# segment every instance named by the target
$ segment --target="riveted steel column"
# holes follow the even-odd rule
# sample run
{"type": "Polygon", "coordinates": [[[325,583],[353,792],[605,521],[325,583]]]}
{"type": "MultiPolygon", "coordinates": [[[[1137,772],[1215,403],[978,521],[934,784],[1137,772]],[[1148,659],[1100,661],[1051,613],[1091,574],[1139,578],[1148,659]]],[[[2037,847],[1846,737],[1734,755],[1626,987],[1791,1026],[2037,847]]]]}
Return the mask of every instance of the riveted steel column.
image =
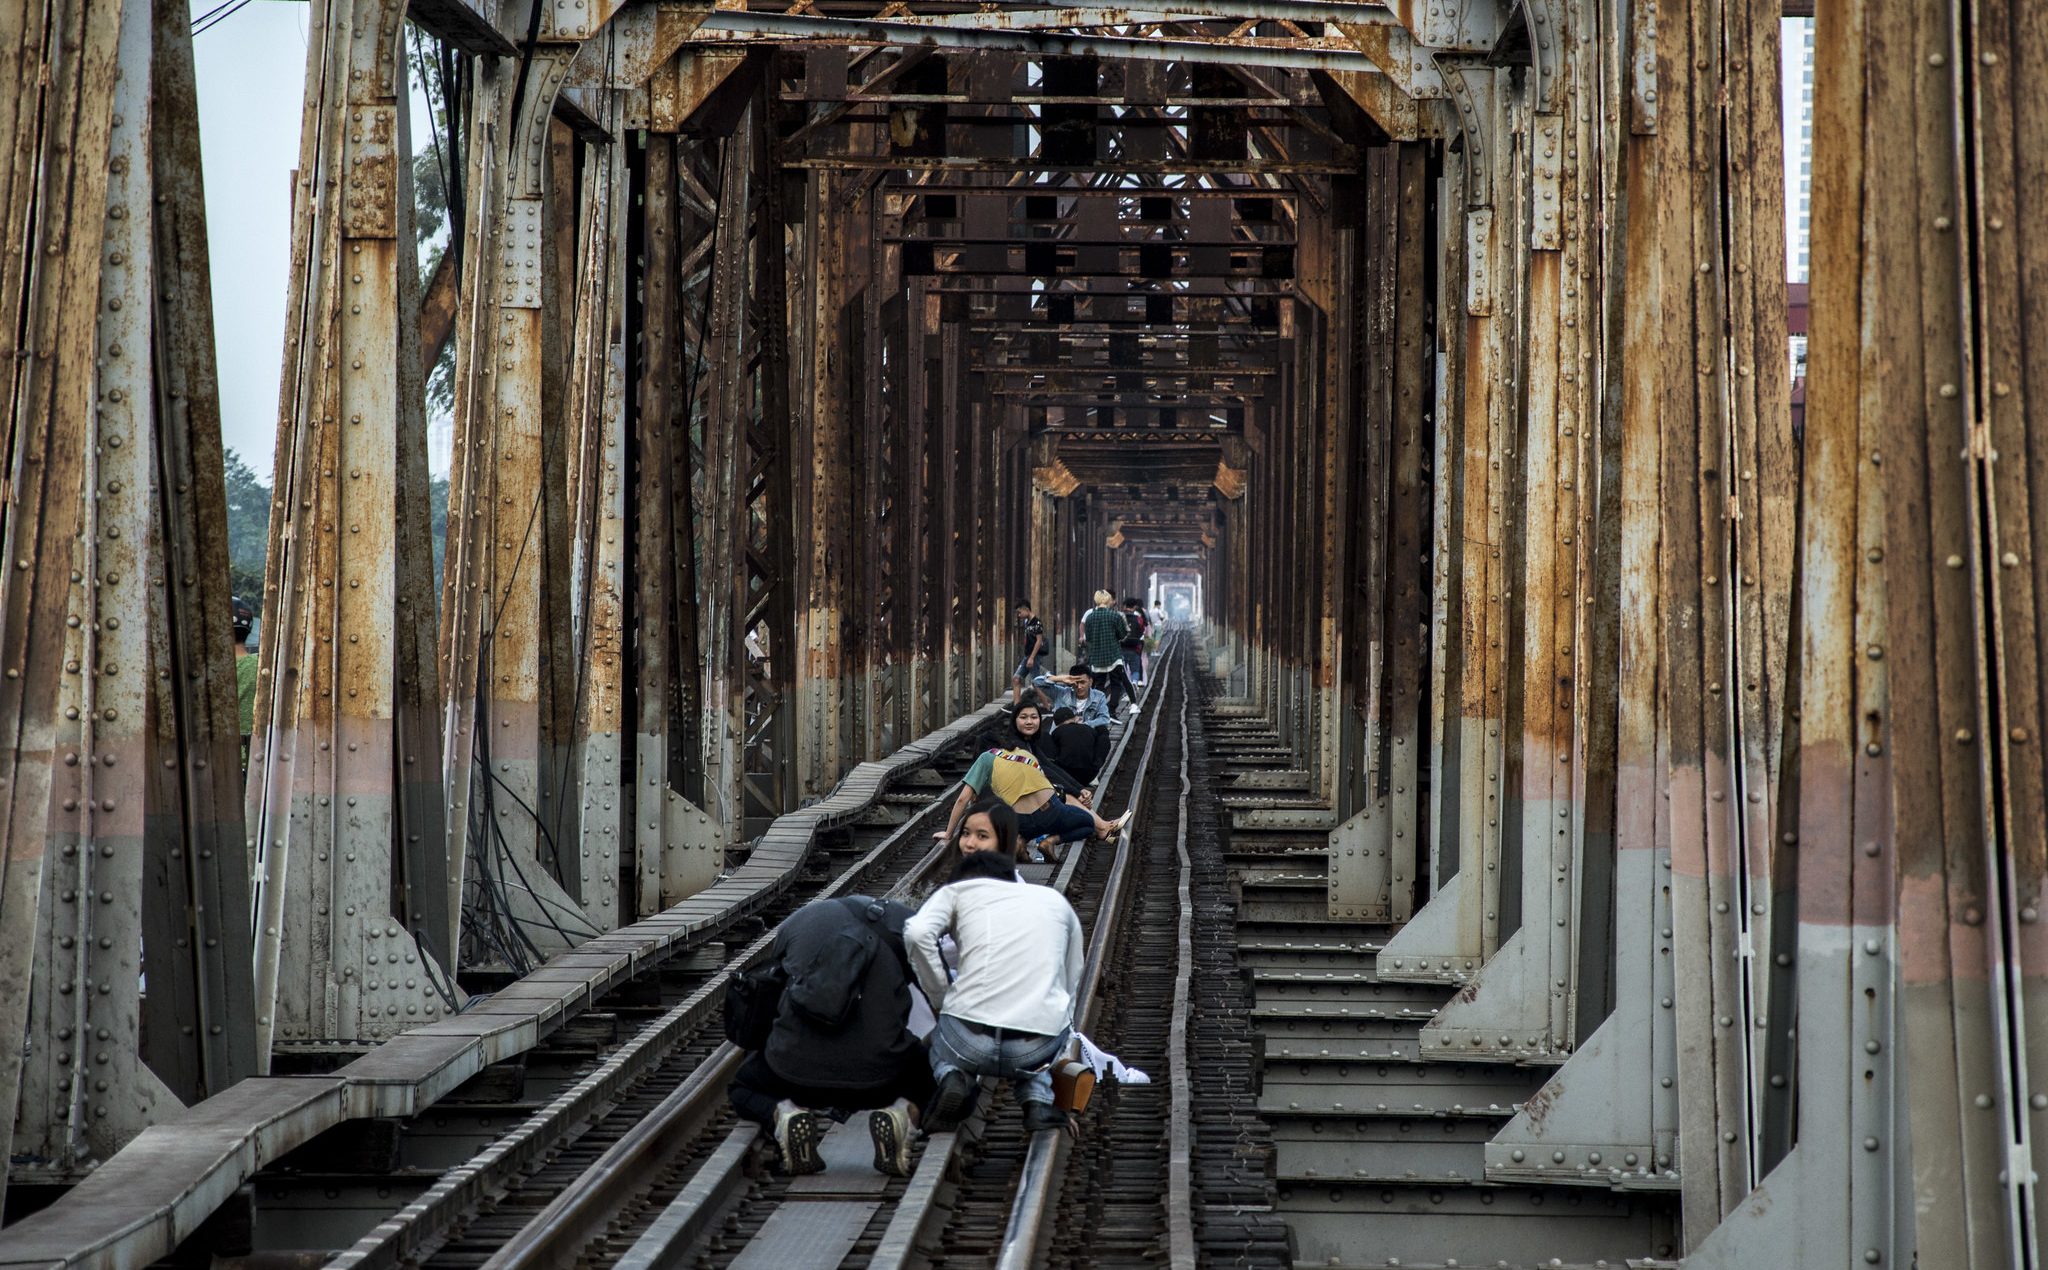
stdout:
{"type": "Polygon", "coordinates": [[[1351,509],[1366,502],[1343,458],[1352,451],[1351,437],[1365,430],[1365,421],[1355,417],[1351,349],[1361,304],[1351,282],[1358,230],[1352,219],[1323,216],[1301,227],[1297,284],[1305,301],[1294,303],[1297,345],[1294,411],[1299,441],[1285,532],[1287,559],[1296,579],[1292,600],[1297,613],[1306,602],[1308,621],[1289,623],[1297,632],[1286,666],[1291,716],[1282,733],[1293,737],[1309,780],[1309,790],[1329,807],[1328,824],[1334,828],[1339,808],[1338,681],[1345,636],[1340,619],[1349,607],[1340,594],[1350,589],[1352,570],[1357,567],[1351,509]],[[1313,553],[1298,550],[1302,543],[1316,544],[1313,553]]]}
{"type": "MultiPolygon", "coordinates": [[[[1663,110],[1654,144],[1664,170],[1713,171],[1706,187],[1663,184],[1644,201],[1660,220],[1663,356],[1651,361],[1661,380],[1660,418],[1679,429],[1664,445],[1663,599],[1671,684],[1667,746],[1682,1179],[1688,1228],[1694,1237],[1753,1188],[1764,1167],[1759,1155],[1768,1081],[1762,1060],[1770,1030],[1794,1026],[1789,1003],[1771,1001],[1768,918],[1774,844],[1768,806],[1773,750],[1763,700],[1782,691],[1783,661],[1774,662],[1764,631],[1764,596],[1783,586],[1758,560],[1782,557],[1790,519],[1756,493],[1771,471],[1788,469],[1789,400],[1780,362],[1782,301],[1736,301],[1747,277],[1774,278],[1783,257],[1775,132],[1759,154],[1746,122],[1777,103],[1775,14],[1742,4],[1723,11],[1693,9],[1687,27],[1658,26],[1656,55],[1663,110]],[[1723,192],[1741,168],[1753,168],[1756,184],[1723,192]]],[[[1800,1035],[1824,1044],[1807,1026],[1809,1002],[1799,1003],[1800,1035]]]]}
{"type": "Polygon", "coordinates": [[[1418,781],[1427,613],[1422,582],[1427,511],[1421,450],[1427,424],[1423,217],[1427,214],[1424,147],[1405,144],[1371,150],[1363,191],[1366,208],[1359,272],[1363,273],[1359,460],[1354,468],[1364,513],[1354,516],[1358,557],[1347,572],[1357,581],[1346,587],[1351,607],[1345,656],[1360,718],[1357,745],[1353,815],[1331,835],[1330,915],[1365,920],[1404,920],[1413,913],[1422,801],[1418,781]]]}
{"type": "Polygon", "coordinates": [[[550,528],[565,521],[566,482],[548,479],[561,419],[551,415],[547,367],[563,315],[545,306],[559,258],[549,239],[550,113],[576,49],[573,44],[541,43],[527,57],[478,70],[468,181],[468,258],[478,262],[458,308],[456,463],[451,475],[442,639],[443,688],[450,728],[445,766],[449,790],[451,874],[467,879],[456,899],[475,898],[493,914],[491,937],[465,955],[525,965],[572,945],[597,929],[556,879],[577,867],[552,832],[556,771],[559,682],[574,670],[547,653],[554,639],[548,624],[566,580],[556,576],[565,560],[549,543],[550,528]]]}
{"type": "MultiPolygon", "coordinates": [[[[1670,858],[1671,813],[1664,792],[1663,610],[1660,561],[1664,552],[1663,445],[1689,434],[1689,425],[1667,418],[1660,399],[1662,349],[1675,342],[1664,323],[1660,220],[1650,209],[1660,184],[1654,136],[1627,137],[1628,120],[1605,128],[1598,144],[1620,160],[1597,178],[1599,199],[1630,199],[1625,241],[1601,243],[1579,219],[1576,232],[1594,259],[1606,346],[1629,373],[1604,378],[1597,467],[1584,488],[1599,496],[1589,580],[1596,619],[1582,626],[1575,675],[1592,686],[1576,708],[1588,737],[1571,754],[1585,792],[1576,795],[1586,821],[1582,862],[1590,868],[1602,846],[1603,812],[1612,807],[1613,1010],[1536,1097],[1486,1148],[1488,1177],[1647,1187],[1676,1186],[1678,1107],[1670,858]],[[1614,716],[1602,709],[1610,682],[1619,701],[1614,716]]],[[[1599,1004],[1586,998],[1587,969],[1580,965],[1577,1025],[1599,1004]]],[[[1583,922],[1597,921],[1602,907],[1582,892],[1583,922]]]]}
{"type": "MultiPolygon", "coordinates": [[[[1970,1091],[1964,1117],[1983,1116],[1982,1095],[1992,1099],[2009,1159],[2000,1194],[2009,1239],[2019,1223],[2034,1237],[2019,1253],[2041,1265],[2048,1257],[2042,1230],[2041,1180],[2048,1168],[2048,945],[2040,922],[2048,885],[2048,773],[2040,749],[2048,719],[2048,625],[2041,610],[2048,591],[2048,519],[2038,431],[2048,399],[2042,376],[2048,362],[2042,322],[2045,245],[2038,197],[2042,158],[2048,151],[2048,113],[2035,86],[2048,18],[2031,6],[2011,4],[1959,11],[1970,22],[1959,60],[1974,62],[1957,113],[1979,120],[1979,131],[1966,137],[1964,156],[1979,183],[1970,269],[1980,317],[1970,358],[1975,382],[1959,390],[1972,411],[1970,452],[1980,538],[1996,551],[1996,570],[1987,549],[1979,573],[1989,594],[1979,610],[1979,638],[1996,633],[1980,655],[1979,672],[1988,712],[1975,729],[1984,737],[1983,779],[1994,832],[1986,851],[1982,913],[1995,1007],[2005,1007],[2011,1030],[1989,1089],[1970,1091]]],[[[1905,963],[1904,1019],[1916,1072],[1926,1015],[1939,1017],[1940,991],[1927,992],[1928,961],[1915,954],[1905,963]]],[[[1912,1113],[1914,1144],[1957,1116],[1956,1108],[1916,1098],[1912,1113]]],[[[1931,861],[1916,861],[1916,881],[1901,909],[1909,912],[1936,877],[1931,861]]],[[[1950,926],[1973,929],[1969,902],[1950,899],[1950,926]]],[[[1952,1256],[1957,1241],[1937,1228],[1943,1240],[1922,1240],[1929,1257],[1952,1256]]],[[[1950,1015],[1957,1025],[1976,1022],[1966,997],[1950,1015]]],[[[1973,1126],[1959,1135],[1977,1155],[1979,1128],[1973,1126]]],[[[1929,545],[1947,573],[1949,554],[1939,540],[1929,545]]],[[[1939,443],[1954,436],[1945,427],[1935,433],[1935,456],[1945,458],[1939,443]]],[[[1981,1186],[1968,1202],[1973,1214],[1984,1205],[1981,1186]]]]}
{"type": "MultiPolygon", "coordinates": [[[[156,426],[151,361],[154,208],[150,199],[152,7],[131,1],[118,9],[118,73],[100,82],[112,102],[81,103],[87,146],[79,156],[107,173],[94,202],[76,201],[69,214],[102,222],[97,247],[104,259],[85,325],[97,356],[70,364],[77,383],[91,394],[57,408],[81,410],[83,480],[63,491],[83,508],[69,566],[65,663],[8,660],[8,678],[42,677],[57,689],[48,831],[33,971],[28,986],[28,1043],[11,1154],[31,1159],[52,1180],[69,1179],[106,1156],[178,1102],[140,1058],[141,912],[148,763],[163,752],[148,743],[151,656],[150,599],[163,548],[156,522],[156,426]]],[[[9,579],[19,587],[34,560],[24,552],[9,579]]]]}
{"type": "MultiPolygon", "coordinates": [[[[798,649],[792,501],[795,481],[787,294],[789,258],[776,117],[779,87],[772,70],[763,74],[750,109],[749,150],[757,190],[751,209],[752,267],[748,318],[752,326],[753,409],[748,413],[747,499],[743,519],[747,626],[764,625],[794,655],[798,649]]],[[[796,656],[771,659],[766,673],[750,682],[747,772],[752,804],[747,811],[760,828],[796,804],[798,784],[795,762],[795,722],[788,704],[795,698],[796,656]]]]}
{"type": "Polygon", "coordinates": [[[706,806],[735,844],[784,808],[793,792],[793,661],[800,655],[793,606],[789,393],[785,298],[787,251],[770,109],[775,88],[765,77],[736,132],[725,141],[713,249],[708,363],[710,388],[699,504],[705,529],[700,611],[708,680],[705,698],[706,806]],[[750,631],[764,635],[765,660],[749,667],[745,642],[750,631]]]}
{"type": "Polygon", "coordinates": [[[700,740],[704,676],[701,666],[698,544],[712,545],[696,521],[702,463],[691,438],[709,372],[704,344],[710,284],[690,285],[689,279],[709,272],[713,211],[693,170],[706,147],[681,143],[673,134],[649,133],[645,146],[639,238],[641,271],[633,442],[633,679],[635,730],[631,799],[636,912],[650,915],[711,883],[723,865],[726,837],[722,824],[704,810],[706,757],[700,740]]]}
{"type": "Polygon", "coordinates": [[[211,292],[189,14],[174,5],[151,8],[154,29],[149,144],[155,211],[153,245],[157,494],[163,517],[160,565],[151,578],[150,784],[140,932],[150,990],[143,996],[142,1056],[179,1098],[189,1103],[225,1089],[256,1070],[249,920],[249,859],[243,814],[234,662],[222,654],[220,632],[232,626],[225,584],[228,564],[219,409],[210,307],[193,299],[211,292]]]}
{"type": "Polygon", "coordinates": [[[864,672],[858,647],[868,623],[852,611],[855,604],[873,600],[872,592],[862,595],[854,575],[875,539],[871,525],[856,533],[855,507],[866,500],[874,466],[865,447],[857,444],[869,416],[867,387],[880,337],[869,321],[866,277],[870,269],[867,222],[873,213],[868,197],[849,188],[859,179],[850,173],[805,173],[804,252],[798,287],[804,327],[809,333],[801,368],[808,390],[801,402],[801,451],[807,458],[800,490],[803,569],[795,727],[800,753],[796,764],[805,797],[826,794],[862,749],[852,727],[855,715],[865,718],[853,679],[864,672]]]}
{"type": "Polygon", "coordinates": [[[1816,27],[1815,131],[1843,141],[1815,151],[1812,328],[1801,506],[1797,766],[1797,1140],[1790,1152],[1689,1259],[1716,1268],[1771,1255],[1888,1265],[2039,1265],[2040,1073],[2040,829],[2038,562],[2034,477],[2024,419],[2040,353],[2024,299],[2042,270],[2024,159],[2043,139],[2041,107],[2013,90],[2042,33],[2041,14],[1940,4],[1906,11],[1863,5],[1825,12],[1816,27]]]}
{"type": "MultiPolygon", "coordinates": [[[[30,998],[44,924],[60,918],[44,905],[46,865],[54,882],[63,838],[76,849],[77,794],[62,790],[73,783],[77,764],[63,764],[58,751],[75,755],[74,725],[62,712],[78,708],[83,666],[71,635],[86,618],[72,605],[77,544],[85,526],[87,463],[94,437],[98,308],[76,300],[99,294],[108,189],[108,161],[122,6],[74,4],[23,9],[16,51],[0,62],[0,117],[16,142],[0,188],[9,224],[30,227],[27,236],[0,266],[0,295],[22,323],[8,328],[6,352],[35,373],[10,375],[4,389],[11,426],[0,592],[0,765],[0,811],[4,816],[5,849],[0,851],[0,1108],[0,1170],[7,1168],[29,1042],[30,998]],[[61,825],[54,819],[66,797],[74,803],[61,825]]],[[[79,978],[75,942],[68,971],[74,999],[79,978]]]]}
{"type": "MultiPolygon", "coordinates": [[[[1510,445],[1494,460],[1514,495],[1503,551],[1508,639],[1490,642],[1483,655],[1505,675],[1507,744],[1499,905],[1519,918],[1513,933],[1476,971],[1476,982],[1442,1009],[1423,1034],[1423,1052],[1558,1062],[1573,1046],[1578,860],[1585,816],[1578,785],[1585,771],[1584,677],[1574,672],[1590,609],[1580,603],[1590,565],[1587,424],[1594,414],[1580,349],[1599,315],[1582,283],[1580,231],[1564,229],[1559,207],[1577,202],[1581,156],[1591,141],[1561,114],[1545,110],[1533,94],[1510,111],[1509,120],[1531,131],[1527,168],[1496,188],[1513,191],[1493,209],[1495,231],[1507,235],[1521,288],[1519,385],[1510,445]]],[[[1571,84],[1591,81],[1588,67],[1571,84]]]]}
{"type": "MultiPolygon", "coordinates": [[[[625,678],[627,644],[625,560],[629,548],[626,515],[627,467],[625,429],[626,351],[623,342],[623,309],[627,270],[628,162],[622,141],[587,151],[574,286],[567,401],[563,411],[569,436],[569,503],[573,509],[574,643],[578,648],[573,751],[565,783],[573,797],[577,822],[575,867],[564,876],[586,914],[603,930],[620,926],[621,871],[628,854],[626,828],[632,824],[623,765],[625,678]]],[[[623,134],[623,116],[614,94],[603,119],[615,138],[623,134]]]]}
{"type": "MultiPolygon", "coordinates": [[[[389,1036],[452,1007],[430,949],[447,938],[439,902],[394,912],[394,885],[443,888],[444,877],[407,878],[394,777],[399,761],[398,712],[424,704],[399,698],[400,626],[431,610],[425,594],[399,594],[401,437],[424,436],[416,329],[417,301],[404,70],[400,52],[403,6],[364,0],[324,10],[309,50],[278,448],[256,731],[251,747],[250,797],[260,858],[257,946],[257,1020],[262,1054],[278,1043],[313,1044],[389,1036]]],[[[426,499],[403,504],[424,527],[426,499]]]]}
{"type": "Polygon", "coordinates": [[[1508,565],[1504,468],[1512,461],[1509,421],[1514,399],[1516,283],[1513,220],[1495,201],[1506,200],[1510,168],[1508,109],[1495,71],[1462,68],[1444,76],[1460,108],[1463,150],[1447,159],[1448,191],[1440,240],[1447,252],[1444,311],[1461,310],[1451,364],[1457,379],[1442,383],[1439,466],[1438,577],[1445,597],[1435,664],[1442,666],[1438,767],[1432,779],[1440,888],[1379,955],[1379,974],[1399,980],[1464,983],[1498,944],[1504,808],[1508,565]]]}

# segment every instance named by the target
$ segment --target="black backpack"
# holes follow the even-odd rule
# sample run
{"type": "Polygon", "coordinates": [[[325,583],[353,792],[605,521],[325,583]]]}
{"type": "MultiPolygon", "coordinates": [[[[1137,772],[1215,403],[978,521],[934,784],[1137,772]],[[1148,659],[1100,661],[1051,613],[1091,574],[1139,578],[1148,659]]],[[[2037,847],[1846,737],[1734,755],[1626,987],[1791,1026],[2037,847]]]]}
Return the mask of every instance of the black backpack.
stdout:
{"type": "Polygon", "coordinates": [[[724,1003],[724,1032],[727,1039],[743,1050],[756,1051],[764,1047],[778,1015],[787,980],[779,963],[770,962],[755,967],[731,979],[728,986],[724,1003]]]}
{"type": "Polygon", "coordinates": [[[828,1031],[843,1027],[854,1017],[862,997],[866,975],[883,943],[880,928],[888,909],[879,901],[849,898],[837,901],[866,919],[861,925],[835,932],[799,958],[785,953],[781,960],[756,967],[729,983],[725,1004],[726,1037],[744,1049],[757,1050],[764,1047],[784,1002],[807,1022],[828,1031]]]}

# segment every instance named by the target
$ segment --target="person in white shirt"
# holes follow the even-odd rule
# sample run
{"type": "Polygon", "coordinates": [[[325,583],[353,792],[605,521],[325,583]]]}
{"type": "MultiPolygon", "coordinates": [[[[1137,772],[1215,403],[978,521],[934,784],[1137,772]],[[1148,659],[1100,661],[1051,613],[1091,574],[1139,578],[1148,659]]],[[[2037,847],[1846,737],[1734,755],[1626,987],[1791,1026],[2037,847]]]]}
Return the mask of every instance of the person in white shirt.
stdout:
{"type": "Polygon", "coordinates": [[[1068,1116],[1054,1107],[1050,1066],[1066,1047],[1072,1032],[1074,1001],[1087,957],[1080,923],[1065,898],[1052,888],[1020,882],[1015,869],[1016,815],[997,799],[982,799],[963,816],[953,876],[905,923],[904,939],[914,973],[939,1016],[931,1041],[931,1061],[938,1088],[923,1119],[927,1133],[951,1130],[971,1112],[980,1075],[1010,1078],[1022,1108],[1027,1132],[1064,1128],[1068,1116]],[[950,977],[938,943],[950,934],[959,965],[950,977]]]}

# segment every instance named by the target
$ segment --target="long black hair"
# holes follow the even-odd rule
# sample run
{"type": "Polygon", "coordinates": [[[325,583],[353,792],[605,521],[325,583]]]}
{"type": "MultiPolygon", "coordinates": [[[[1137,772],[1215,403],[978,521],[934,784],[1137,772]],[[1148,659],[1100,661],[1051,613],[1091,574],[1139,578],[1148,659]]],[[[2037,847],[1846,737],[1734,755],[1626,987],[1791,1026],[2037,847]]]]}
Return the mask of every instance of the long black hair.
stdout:
{"type": "Polygon", "coordinates": [[[1027,700],[1016,703],[1005,712],[1011,741],[1015,743],[1009,748],[1020,748],[1035,752],[1038,744],[1047,734],[1048,713],[1036,700],[1027,700]],[[1040,715],[1040,727],[1038,732],[1027,735],[1017,726],[1022,713],[1028,710],[1040,715]]]}
{"type": "Polygon", "coordinates": [[[955,851],[955,859],[947,882],[969,876],[1000,876],[1015,877],[1015,861],[1019,840],[1018,819],[1013,809],[998,797],[989,794],[971,803],[963,814],[949,844],[955,851]],[[995,833],[997,845],[993,849],[964,853],[958,851],[961,836],[969,820],[976,815],[986,815],[995,833]],[[1003,871],[999,874],[987,873],[984,869],[999,862],[1003,871]],[[981,857],[992,857],[996,859],[969,866],[968,861],[976,861],[981,857]]]}

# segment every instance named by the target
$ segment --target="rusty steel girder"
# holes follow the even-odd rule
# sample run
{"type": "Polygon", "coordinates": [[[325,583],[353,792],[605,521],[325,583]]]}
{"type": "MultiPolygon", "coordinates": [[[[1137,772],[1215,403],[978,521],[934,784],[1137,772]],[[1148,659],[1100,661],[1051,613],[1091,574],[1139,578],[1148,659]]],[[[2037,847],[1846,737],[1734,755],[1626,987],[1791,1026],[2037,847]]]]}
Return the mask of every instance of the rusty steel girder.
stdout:
{"type": "Polygon", "coordinates": [[[257,1019],[259,1051],[388,1037],[456,1007],[449,979],[451,936],[438,790],[430,774],[440,759],[422,615],[430,611],[423,393],[417,331],[419,295],[412,211],[401,4],[363,0],[327,8],[309,46],[307,123],[302,139],[270,547],[248,805],[257,851],[257,1019]]]}
{"type": "Polygon", "coordinates": [[[176,8],[134,4],[44,7],[29,13],[0,69],[14,158],[0,173],[7,220],[21,236],[0,273],[0,292],[20,323],[9,327],[7,496],[0,531],[9,565],[0,584],[0,724],[8,738],[0,853],[0,1104],[10,1108],[0,1139],[5,1176],[55,1185],[74,1181],[148,1124],[253,1072],[257,1061],[250,1007],[247,859],[235,782],[234,668],[227,651],[226,539],[217,399],[206,305],[207,273],[188,16],[176,8]]]}

